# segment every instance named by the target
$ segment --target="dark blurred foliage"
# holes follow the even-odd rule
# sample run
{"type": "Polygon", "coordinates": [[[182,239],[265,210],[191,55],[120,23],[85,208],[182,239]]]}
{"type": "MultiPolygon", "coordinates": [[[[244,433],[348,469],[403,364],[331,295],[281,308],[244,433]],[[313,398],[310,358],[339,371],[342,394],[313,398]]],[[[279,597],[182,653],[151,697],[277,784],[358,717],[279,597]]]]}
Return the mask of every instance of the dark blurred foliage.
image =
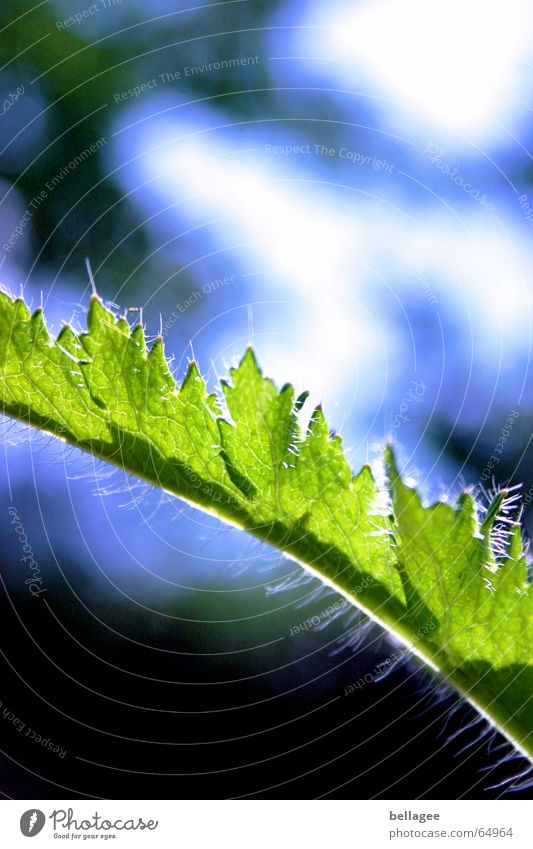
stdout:
{"type": "MultiPolygon", "coordinates": [[[[291,639],[290,627],[325,609],[336,597],[317,593],[317,581],[268,593],[298,569],[271,552],[117,475],[107,481],[105,468],[10,426],[6,429],[0,528],[2,560],[2,705],[69,752],[60,760],[2,722],[2,791],[7,797],[215,798],[233,796],[371,798],[493,798],[530,793],[512,785],[524,762],[507,759],[509,748],[428,675],[410,661],[346,698],[343,688],[368,674],[397,648],[374,628],[361,633],[357,648],[343,647],[343,637],[360,627],[346,617],[291,639]],[[6,518],[9,503],[17,507],[48,587],[45,598],[31,599],[22,581],[19,545],[6,518]]],[[[257,303],[257,344],[273,339],[282,364],[290,346],[287,325],[326,361],[336,334],[334,322],[307,326],[301,303],[312,302],[319,317],[332,302],[339,313],[358,312],[359,322],[346,344],[343,406],[334,427],[344,424],[358,463],[373,438],[383,439],[413,375],[435,376],[418,419],[399,435],[433,498],[440,484],[478,483],[524,380],[527,387],[509,442],[494,473],[496,484],[533,483],[531,460],[532,407],[526,346],[501,376],[485,348],[470,370],[468,322],[447,290],[449,269],[397,269],[397,277],[412,286],[398,299],[365,255],[359,262],[368,274],[363,293],[376,299],[384,316],[385,363],[357,347],[361,327],[371,326],[376,316],[329,277],[302,295],[286,273],[269,288],[262,284],[263,266],[237,262],[238,226],[225,237],[234,252],[227,255],[201,222],[195,242],[175,237],[185,221],[166,213],[160,196],[147,202],[134,163],[131,196],[126,191],[127,160],[135,145],[125,133],[119,155],[112,136],[123,121],[155,121],[162,102],[146,97],[118,103],[115,95],[157,75],[234,56],[261,56],[257,65],[190,76],[164,85],[165,101],[178,128],[208,109],[240,146],[274,143],[345,144],[396,163],[434,188],[439,174],[388,128],[373,132],[375,98],[356,75],[351,86],[321,81],[318,71],[276,71],[275,56],[289,54],[296,7],[281,0],[225,3],[191,12],[187,3],[123,4],[63,30],[56,22],[91,4],[2,2],[0,12],[0,87],[2,100],[22,84],[25,96],[0,119],[3,240],[31,200],[73,158],[103,136],[107,145],[57,185],[3,269],[8,287],[23,285],[34,306],[42,289],[53,324],[74,314],[83,325],[83,294],[89,288],[83,260],[90,257],[101,295],[127,306],[150,303],[149,332],[203,281],[234,272],[240,288],[221,292],[218,305],[194,304],[167,345],[183,365],[192,338],[206,368],[219,349],[232,358],[225,332],[241,351],[250,323],[248,304],[257,303]],[[439,293],[439,315],[428,301],[426,284],[439,293]],[[416,342],[418,366],[411,364],[411,335],[416,342]],[[352,384],[365,389],[352,407],[352,384]],[[489,400],[494,373],[499,392],[489,400]],[[383,408],[376,412],[371,387],[383,408]]],[[[376,255],[394,264],[399,247],[373,234],[371,227],[388,213],[388,185],[380,173],[357,171],[339,160],[291,160],[279,184],[321,191],[323,183],[339,189],[339,207],[365,219],[367,200],[384,199],[363,243],[376,243],[376,255]]],[[[418,204],[423,225],[428,217],[428,199],[416,180],[399,181],[389,201],[418,204]]],[[[484,158],[473,164],[470,150],[465,162],[497,198],[501,187],[484,158]]],[[[517,182],[531,183],[531,165],[509,159],[509,171],[517,182]]],[[[315,248],[316,231],[301,235],[302,259],[315,248]]],[[[527,504],[526,525],[533,533],[531,504],[527,504]]],[[[442,198],[456,188],[441,180],[442,198]]],[[[257,195],[243,217],[263,202],[257,195]]],[[[403,226],[419,231],[407,214],[403,226]]],[[[300,196],[303,213],[311,208],[300,196]]]]}
{"type": "MultiPolygon", "coordinates": [[[[49,2],[33,7],[18,0],[5,0],[0,11],[0,27],[7,27],[0,42],[0,61],[4,74],[3,96],[13,90],[12,81],[38,92],[34,114],[21,136],[31,136],[21,153],[16,131],[2,138],[9,146],[2,159],[4,175],[12,180],[27,199],[31,199],[75,154],[102,137],[109,139],[113,95],[152,75],[154,60],[159,75],[187,64],[199,64],[213,59],[213,39],[198,40],[198,17],[179,13],[181,5],[151,26],[148,8],[131,23],[89,42],[83,24],[60,30],[53,24],[63,16],[49,2]]],[[[46,217],[34,217],[32,264],[46,264],[51,271],[79,275],[85,256],[90,255],[95,268],[113,251],[112,267],[101,284],[103,295],[111,295],[115,288],[110,280],[122,280],[132,273],[147,254],[148,244],[139,214],[108,175],[107,159],[95,156],[88,158],[73,180],[66,180],[47,198],[46,217]]],[[[270,14],[277,4],[256,2],[252,4],[222,4],[202,29],[204,35],[223,33],[223,54],[231,55],[240,53],[241,30],[246,31],[247,54],[260,44],[260,22],[267,9],[270,14]]],[[[215,99],[230,92],[235,85],[231,70],[222,69],[217,75],[193,75],[187,82],[191,98],[215,99]]],[[[253,98],[231,101],[236,120],[260,114],[269,93],[258,91],[253,98]]],[[[269,89],[266,65],[259,69],[259,88],[269,89]]],[[[78,10],[65,6],[65,16],[78,10]]],[[[136,281],[138,288],[147,283],[136,281]]],[[[183,84],[178,93],[183,97],[183,84]]]]}

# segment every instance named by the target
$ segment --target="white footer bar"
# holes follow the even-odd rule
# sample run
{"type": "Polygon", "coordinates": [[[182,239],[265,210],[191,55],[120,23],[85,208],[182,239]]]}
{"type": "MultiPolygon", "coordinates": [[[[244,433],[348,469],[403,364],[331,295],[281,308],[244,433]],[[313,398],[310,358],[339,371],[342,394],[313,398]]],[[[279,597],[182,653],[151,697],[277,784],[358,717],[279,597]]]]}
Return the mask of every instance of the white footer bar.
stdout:
{"type": "Polygon", "coordinates": [[[517,800],[479,801],[352,801],[348,800],[314,801],[267,800],[231,801],[174,800],[62,801],[9,801],[0,803],[0,823],[1,845],[7,847],[29,846],[28,839],[35,837],[35,847],[85,845],[128,847],[185,847],[193,849],[292,849],[341,845],[347,849],[394,847],[485,847],[530,848],[533,844],[531,804],[517,800]]]}

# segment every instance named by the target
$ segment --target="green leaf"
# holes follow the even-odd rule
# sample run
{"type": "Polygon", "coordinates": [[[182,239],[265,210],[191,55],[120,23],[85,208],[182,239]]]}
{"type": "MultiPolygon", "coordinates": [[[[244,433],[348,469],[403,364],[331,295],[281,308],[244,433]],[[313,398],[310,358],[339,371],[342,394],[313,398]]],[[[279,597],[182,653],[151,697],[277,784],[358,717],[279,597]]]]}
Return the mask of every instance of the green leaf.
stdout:
{"type": "Polygon", "coordinates": [[[417,622],[431,621],[433,625],[430,635],[435,647],[435,656],[441,659],[439,666],[472,702],[498,718],[499,725],[510,732],[518,723],[523,729],[522,743],[531,750],[533,739],[531,728],[533,712],[533,608],[531,591],[527,581],[527,569],[519,525],[512,527],[504,555],[497,564],[491,537],[503,496],[501,492],[494,499],[481,526],[474,500],[470,494],[462,494],[455,507],[442,503],[424,509],[417,493],[402,482],[390,447],[385,455],[390,477],[396,528],[398,567],[402,573],[410,610],[417,622]]]}
{"type": "Polygon", "coordinates": [[[209,393],[195,363],[191,364],[179,389],[169,369],[159,337],[148,351],[140,324],[131,330],[124,319],[115,317],[94,295],[89,308],[87,332],[79,335],[65,326],[55,341],[50,339],[40,309],[31,316],[24,302],[0,293],[0,399],[5,414],[42,429],[196,505],[274,545],[349,598],[462,693],[525,754],[533,754],[532,714],[533,605],[519,526],[514,525],[503,549],[498,517],[504,494],[496,496],[481,523],[474,496],[464,492],[454,506],[442,502],[425,508],[417,492],[403,484],[391,447],[384,452],[390,487],[382,492],[367,465],[354,477],[337,436],[331,435],[320,406],[313,411],[304,433],[299,426],[307,395],[296,398],[289,383],[280,390],[263,376],[251,349],[222,385],[223,402],[209,393]]]}

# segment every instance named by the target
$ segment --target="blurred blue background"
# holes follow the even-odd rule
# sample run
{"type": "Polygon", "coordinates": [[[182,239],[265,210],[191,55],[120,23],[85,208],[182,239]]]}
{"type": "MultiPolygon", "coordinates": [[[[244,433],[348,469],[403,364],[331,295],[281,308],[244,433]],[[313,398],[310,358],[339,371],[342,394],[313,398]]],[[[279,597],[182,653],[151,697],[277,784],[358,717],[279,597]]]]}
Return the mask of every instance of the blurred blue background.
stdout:
{"type": "MultiPolygon", "coordinates": [[[[533,404],[531,365],[533,234],[532,104],[533,10],[525,0],[497,4],[395,0],[311,2],[223,2],[194,7],[182,2],[123,0],[54,0],[36,5],[3,0],[0,49],[1,131],[0,283],[44,310],[55,334],[67,320],[83,328],[90,289],[84,259],[89,257],[100,294],[133,322],[141,313],[149,334],[161,332],[178,378],[194,355],[213,389],[251,342],[267,375],[311,392],[311,404],[322,400],[331,428],[341,433],[353,467],[377,458],[384,439],[393,432],[407,474],[429,500],[454,497],[461,487],[523,482],[526,493],[533,483],[530,445],[533,404]],[[513,410],[518,412],[498,462],[487,476],[487,464],[513,410]]],[[[261,677],[264,693],[277,695],[296,678],[318,698],[330,692],[304,662],[311,645],[286,638],[291,626],[325,605],[316,581],[302,581],[294,564],[205,516],[22,426],[8,422],[3,445],[1,510],[16,504],[44,573],[75,610],[90,610],[96,630],[117,629],[133,640],[186,633],[209,678],[214,652],[223,656],[213,673],[261,677]],[[224,658],[242,651],[242,670],[224,665],[224,658]],[[279,673],[280,650],[289,669],[279,673]]],[[[330,647],[354,625],[346,615],[311,637],[328,675],[334,667],[330,647]]],[[[6,586],[17,593],[18,543],[5,519],[1,529],[6,586]]],[[[367,641],[355,671],[365,671],[382,642],[376,636],[367,641]]],[[[532,527],[526,499],[525,525],[532,527]]]]}

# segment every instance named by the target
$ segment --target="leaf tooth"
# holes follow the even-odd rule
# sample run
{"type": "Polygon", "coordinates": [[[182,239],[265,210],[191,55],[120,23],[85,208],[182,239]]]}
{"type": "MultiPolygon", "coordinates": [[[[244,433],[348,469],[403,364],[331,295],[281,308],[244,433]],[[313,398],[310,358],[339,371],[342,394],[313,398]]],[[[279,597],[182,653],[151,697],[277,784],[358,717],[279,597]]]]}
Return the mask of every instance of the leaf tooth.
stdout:
{"type": "Polygon", "coordinates": [[[258,363],[254,350],[249,345],[244,355],[236,368],[230,368],[231,384],[226,381],[220,381],[225,385],[223,388],[228,397],[234,392],[239,390],[242,386],[259,384],[273,397],[279,393],[273,381],[269,378],[264,377],[262,370],[258,363]]]}
{"type": "Polygon", "coordinates": [[[222,442],[224,446],[226,437],[230,435],[235,429],[234,425],[227,421],[227,419],[220,417],[217,422],[222,442]]]}
{"type": "Polygon", "coordinates": [[[496,591],[503,592],[505,585],[511,588],[518,595],[527,595],[530,588],[528,582],[527,565],[520,525],[516,525],[509,534],[506,544],[505,556],[501,560],[496,569],[493,577],[496,591]]]}
{"type": "Polygon", "coordinates": [[[12,298],[4,289],[3,283],[0,287],[0,307],[2,310],[6,309],[11,310],[18,301],[22,301],[24,303],[21,298],[17,299],[12,298]]]}
{"type": "Polygon", "coordinates": [[[314,409],[309,421],[308,428],[308,434],[316,439],[329,439],[329,428],[326,422],[323,411],[322,404],[319,403],[314,409]]]}
{"type": "Polygon", "coordinates": [[[231,384],[225,380],[220,380],[225,389],[230,391],[238,386],[241,381],[247,381],[251,379],[263,378],[262,372],[257,361],[255,354],[252,348],[248,346],[245,353],[236,367],[231,367],[229,371],[231,378],[231,384]]]}
{"type": "MultiPolygon", "coordinates": [[[[14,311],[13,322],[20,322],[18,321],[26,322],[30,321],[30,311],[25,301],[21,298],[16,298],[13,302],[9,301],[14,311]]],[[[10,300],[9,297],[2,293],[2,297],[10,300]]]]}
{"type": "Polygon", "coordinates": [[[48,345],[50,344],[50,336],[44,320],[43,311],[41,307],[39,307],[32,313],[30,321],[32,334],[34,343],[38,341],[48,345]]]}
{"type": "Polygon", "coordinates": [[[219,399],[216,393],[212,391],[212,393],[207,394],[205,400],[211,412],[218,418],[222,414],[222,410],[220,404],[219,399]]]}
{"type": "Polygon", "coordinates": [[[88,333],[96,333],[102,325],[112,326],[115,325],[115,319],[111,312],[105,307],[101,299],[96,293],[91,296],[87,318],[88,333]]]}
{"type": "Polygon", "coordinates": [[[375,485],[376,481],[370,465],[369,463],[365,463],[357,474],[353,476],[353,481],[356,482],[366,483],[367,481],[375,485]]]}
{"type": "Polygon", "coordinates": [[[310,394],[309,391],[305,390],[296,398],[294,406],[296,413],[300,412],[310,394]]]}
{"type": "Polygon", "coordinates": [[[388,443],[384,450],[384,459],[386,471],[389,481],[389,485],[393,500],[401,498],[407,494],[421,507],[428,512],[436,512],[443,516],[447,515],[451,518],[454,512],[459,512],[469,524],[472,537],[479,537],[480,531],[477,517],[478,513],[476,501],[468,491],[462,492],[457,499],[455,507],[440,500],[427,506],[424,505],[417,489],[404,482],[398,468],[392,443],[388,443]]]}
{"type": "Polygon", "coordinates": [[[177,387],[175,379],[170,369],[165,355],[163,338],[159,335],[153,342],[147,354],[147,363],[150,369],[157,375],[159,380],[163,383],[165,392],[177,392],[177,387]]]}
{"type": "MultiPolygon", "coordinates": [[[[471,524],[471,532],[473,537],[479,537],[481,532],[478,519],[478,505],[475,499],[471,493],[467,491],[460,494],[456,502],[456,508],[468,518],[471,524]]],[[[444,504],[441,502],[445,508],[454,509],[451,505],[444,504]]]]}
{"type": "Polygon", "coordinates": [[[139,349],[139,353],[143,355],[143,358],[146,354],[146,342],[143,325],[139,323],[134,326],[134,327],[131,333],[131,337],[133,342],[139,349]]]}
{"type": "Polygon", "coordinates": [[[180,394],[183,394],[183,400],[185,400],[191,396],[200,394],[204,398],[207,394],[206,385],[200,373],[196,361],[191,361],[188,366],[187,372],[180,388],[180,394]]]}
{"type": "Polygon", "coordinates": [[[331,430],[328,424],[323,411],[322,404],[318,404],[315,408],[308,423],[307,434],[305,442],[316,446],[318,444],[329,452],[328,456],[340,458],[342,456],[342,465],[349,469],[349,465],[342,448],[342,437],[331,430]]]}
{"type": "Polygon", "coordinates": [[[520,525],[517,523],[512,530],[509,535],[507,551],[507,558],[511,560],[518,560],[524,557],[524,548],[520,525]]]}
{"type": "Polygon", "coordinates": [[[490,503],[480,529],[483,536],[488,536],[493,528],[503,503],[507,492],[503,490],[496,494],[490,503]]]}
{"type": "Polygon", "coordinates": [[[153,342],[148,352],[147,359],[150,364],[162,368],[170,373],[165,354],[164,343],[162,337],[158,335],[153,342]]]}
{"type": "Polygon", "coordinates": [[[154,340],[150,348],[148,355],[149,357],[153,357],[154,359],[161,358],[166,361],[164,353],[164,342],[162,336],[158,335],[154,340]]]}
{"type": "Polygon", "coordinates": [[[64,324],[61,329],[56,339],[56,342],[61,344],[63,347],[67,347],[70,345],[74,346],[79,344],[78,338],[71,325],[69,324],[64,324]]]}
{"type": "Polygon", "coordinates": [[[78,362],[80,358],[80,352],[82,348],[78,337],[70,325],[65,324],[61,329],[56,339],[56,346],[73,361],[78,362]]]}
{"type": "Polygon", "coordinates": [[[250,369],[256,372],[257,374],[262,376],[262,371],[257,360],[254,350],[251,346],[247,346],[245,353],[241,359],[237,369],[232,369],[232,371],[236,371],[242,368],[245,369],[250,369]]]}
{"type": "Polygon", "coordinates": [[[290,383],[285,383],[279,393],[279,396],[282,401],[290,402],[290,408],[291,414],[294,408],[294,386],[290,383]]]}
{"type": "Polygon", "coordinates": [[[392,488],[400,479],[400,477],[392,444],[390,442],[386,444],[383,455],[386,471],[392,488]]]}

